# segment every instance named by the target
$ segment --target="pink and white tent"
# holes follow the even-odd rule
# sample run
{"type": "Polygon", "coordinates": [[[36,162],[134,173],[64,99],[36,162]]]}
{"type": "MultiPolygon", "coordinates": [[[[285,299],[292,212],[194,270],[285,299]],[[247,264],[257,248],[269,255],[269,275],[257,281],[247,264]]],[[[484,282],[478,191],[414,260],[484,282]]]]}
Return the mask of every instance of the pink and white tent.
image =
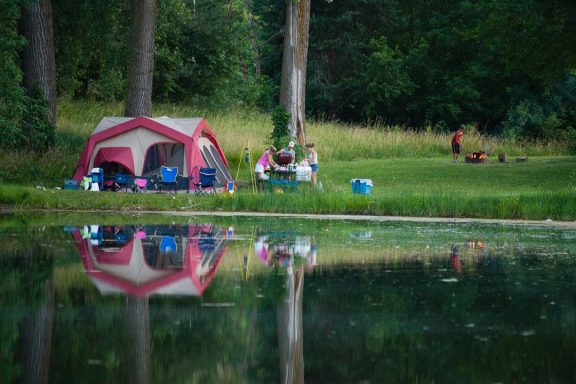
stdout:
{"type": "Polygon", "coordinates": [[[161,117],[157,118],[137,117],[104,117],[93,131],[88,140],[76,168],[73,179],[81,181],[83,177],[90,174],[93,168],[103,168],[105,175],[118,172],[130,174],[134,176],[150,176],[158,173],[161,166],[178,167],[179,175],[192,178],[193,174],[201,167],[216,168],[216,187],[225,187],[228,181],[232,180],[228,168],[228,163],[215,135],[203,118],[175,118],[161,117]]]}

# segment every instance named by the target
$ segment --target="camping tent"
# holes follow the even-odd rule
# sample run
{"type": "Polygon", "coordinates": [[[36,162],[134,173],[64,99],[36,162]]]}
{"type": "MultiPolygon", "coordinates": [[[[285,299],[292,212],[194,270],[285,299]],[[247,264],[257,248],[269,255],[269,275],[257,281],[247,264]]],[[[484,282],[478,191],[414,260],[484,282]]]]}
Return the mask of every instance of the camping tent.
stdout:
{"type": "Polygon", "coordinates": [[[231,178],[228,168],[228,163],[215,135],[203,118],[180,118],[174,119],[166,117],[155,118],[139,117],[105,117],[96,127],[87,142],[76,168],[73,179],[81,181],[84,175],[90,175],[92,168],[103,168],[105,176],[115,173],[126,173],[136,176],[150,176],[159,174],[160,166],[178,167],[179,176],[192,177],[199,167],[216,168],[216,187],[224,187],[231,178]]]}

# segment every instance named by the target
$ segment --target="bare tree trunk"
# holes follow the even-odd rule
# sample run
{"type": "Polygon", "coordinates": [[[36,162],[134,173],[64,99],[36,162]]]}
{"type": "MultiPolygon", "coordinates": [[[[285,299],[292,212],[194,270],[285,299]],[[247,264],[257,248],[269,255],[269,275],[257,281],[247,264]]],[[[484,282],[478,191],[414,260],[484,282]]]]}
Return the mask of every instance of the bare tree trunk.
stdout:
{"type": "Polygon", "coordinates": [[[254,22],[251,4],[250,0],[245,0],[245,7],[246,11],[249,30],[251,42],[251,48],[254,56],[255,72],[255,76],[257,81],[261,78],[261,60],[257,38],[256,27],[254,22]]]}
{"type": "Polygon", "coordinates": [[[125,115],[130,117],[141,116],[146,116],[150,117],[152,114],[152,92],[154,61],[154,33],[156,14],[157,9],[156,4],[156,0],[131,0],[131,6],[133,17],[132,28],[131,51],[128,69],[128,95],[126,104],[125,115]]]}
{"type": "Polygon", "coordinates": [[[292,117],[289,126],[289,132],[292,137],[297,139],[300,144],[305,144],[305,100],[307,57],[309,34],[310,0],[287,0],[287,10],[283,52],[283,58],[280,97],[280,103],[292,117]]]}
{"type": "Polygon", "coordinates": [[[40,88],[49,107],[49,114],[48,118],[51,125],[56,126],[56,86],[55,57],[53,35],[52,10],[51,0],[39,0],[33,2],[22,10],[20,29],[22,34],[28,42],[23,51],[22,60],[23,73],[24,71],[23,85],[28,91],[32,91],[36,87],[40,88]]]}

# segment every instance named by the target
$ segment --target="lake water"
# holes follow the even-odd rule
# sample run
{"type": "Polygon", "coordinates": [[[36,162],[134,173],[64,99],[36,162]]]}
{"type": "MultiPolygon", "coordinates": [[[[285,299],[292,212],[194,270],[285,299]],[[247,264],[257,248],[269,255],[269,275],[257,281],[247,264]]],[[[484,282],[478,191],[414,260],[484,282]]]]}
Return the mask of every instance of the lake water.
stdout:
{"type": "Polygon", "coordinates": [[[564,227],[527,225],[430,223],[316,220],[294,218],[180,217],[150,216],[106,218],[5,216],[0,216],[0,382],[61,383],[557,383],[575,382],[576,342],[576,230],[564,227]]]}

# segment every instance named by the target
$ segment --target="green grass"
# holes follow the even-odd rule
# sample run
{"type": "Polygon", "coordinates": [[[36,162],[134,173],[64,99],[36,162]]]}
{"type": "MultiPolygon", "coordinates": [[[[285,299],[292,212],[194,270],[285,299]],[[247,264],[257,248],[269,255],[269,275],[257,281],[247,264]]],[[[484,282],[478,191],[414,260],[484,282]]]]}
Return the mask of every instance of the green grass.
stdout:
{"type": "MultiPolygon", "coordinates": [[[[360,160],[353,162],[334,161],[323,164],[319,174],[324,190],[320,193],[304,186],[298,193],[261,192],[254,194],[249,186],[240,189],[233,195],[226,194],[215,196],[198,197],[181,193],[174,198],[168,194],[97,193],[11,186],[0,186],[0,203],[20,209],[105,210],[117,212],[151,210],[169,210],[192,211],[198,210],[272,212],[291,213],[414,216],[555,220],[571,221],[576,219],[576,157],[563,157],[551,158],[543,157],[531,159],[525,163],[456,164],[444,159],[408,159],[360,160]],[[374,186],[370,195],[352,195],[350,177],[372,179],[374,186]]],[[[241,177],[247,179],[249,169],[242,167],[241,177]]]]}
{"type": "Polygon", "coordinates": [[[298,193],[253,193],[249,187],[250,169],[242,161],[243,147],[250,146],[254,162],[266,143],[266,138],[272,128],[270,116],[253,111],[236,110],[212,111],[174,105],[158,105],[153,115],[179,117],[203,116],[216,133],[230,163],[231,173],[245,186],[232,195],[201,198],[190,195],[179,195],[174,199],[168,195],[149,194],[145,195],[98,193],[56,190],[72,173],[88,136],[102,117],[122,114],[123,105],[80,102],[60,103],[58,113],[57,148],[41,155],[15,151],[3,151],[0,155],[0,204],[22,210],[37,209],[133,211],[150,210],[209,210],[302,213],[390,215],[413,216],[576,220],[576,157],[569,156],[561,143],[547,145],[519,143],[483,137],[473,132],[466,132],[463,151],[489,150],[492,154],[487,164],[456,164],[451,161],[450,135],[427,132],[402,132],[392,127],[367,127],[348,126],[331,122],[309,122],[307,126],[308,140],[316,143],[320,164],[319,179],[325,188],[321,194],[305,188],[298,193]],[[374,187],[370,196],[352,195],[350,183],[351,178],[372,179],[374,187]],[[496,153],[506,152],[510,161],[503,163],[497,162],[496,153]],[[515,163],[514,158],[520,154],[530,158],[526,163],[515,163]]]}

